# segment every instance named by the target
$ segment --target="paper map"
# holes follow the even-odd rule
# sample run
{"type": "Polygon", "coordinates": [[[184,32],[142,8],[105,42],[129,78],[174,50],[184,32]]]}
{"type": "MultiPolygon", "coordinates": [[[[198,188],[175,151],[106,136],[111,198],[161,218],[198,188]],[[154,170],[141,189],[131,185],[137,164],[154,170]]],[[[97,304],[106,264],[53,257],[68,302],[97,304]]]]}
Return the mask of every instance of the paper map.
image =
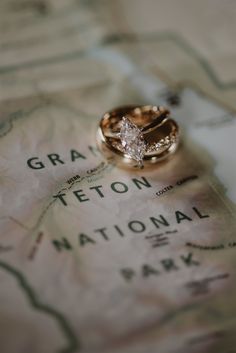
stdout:
{"type": "Polygon", "coordinates": [[[232,44],[234,40],[236,7],[233,2],[193,1],[113,1],[5,1],[0,4],[1,29],[0,34],[0,199],[1,203],[0,226],[0,345],[2,353],[92,352],[147,353],[236,352],[236,276],[235,164],[236,104],[235,49],[232,44]],[[124,170],[106,162],[97,150],[95,136],[98,123],[103,113],[122,104],[156,104],[168,106],[181,128],[182,142],[176,156],[152,169],[124,170]]]}

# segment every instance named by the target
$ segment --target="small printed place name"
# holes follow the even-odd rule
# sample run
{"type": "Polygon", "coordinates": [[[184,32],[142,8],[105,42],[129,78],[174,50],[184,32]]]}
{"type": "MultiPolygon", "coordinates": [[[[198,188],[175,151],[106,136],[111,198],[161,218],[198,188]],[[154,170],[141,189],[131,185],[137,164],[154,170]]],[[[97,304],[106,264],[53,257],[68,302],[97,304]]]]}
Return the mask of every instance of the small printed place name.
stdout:
{"type": "Polygon", "coordinates": [[[197,249],[202,250],[223,250],[228,248],[232,248],[236,247],[236,243],[234,240],[233,242],[229,242],[226,244],[220,243],[222,244],[210,245],[203,245],[190,242],[188,242],[187,241],[186,246],[197,249]]]}
{"type": "Polygon", "coordinates": [[[99,165],[91,169],[87,170],[84,176],[81,176],[77,174],[73,176],[66,181],[70,186],[70,187],[74,185],[76,183],[80,182],[84,179],[86,179],[89,181],[93,181],[94,178],[93,177],[105,170],[106,170],[113,166],[104,163],[106,162],[101,162],[99,165]]]}
{"type": "Polygon", "coordinates": [[[197,175],[192,175],[187,177],[186,177],[179,180],[173,185],[168,185],[166,186],[162,189],[156,192],[156,195],[159,196],[160,196],[173,189],[176,187],[181,186],[181,185],[199,178],[198,177],[197,175]]]}
{"type": "Polygon", "coordinates": [[[197,280],[186,283],[185,287],[191,291],[191,295],[193,296],[204,295],[209,294],[211,287],[210,288],[211,283],[222,280],[225,280],[229,278],[229,274],[227,273],[221,273],[223,274],[219,274],[209,277],[207,277],[197,280]]]}

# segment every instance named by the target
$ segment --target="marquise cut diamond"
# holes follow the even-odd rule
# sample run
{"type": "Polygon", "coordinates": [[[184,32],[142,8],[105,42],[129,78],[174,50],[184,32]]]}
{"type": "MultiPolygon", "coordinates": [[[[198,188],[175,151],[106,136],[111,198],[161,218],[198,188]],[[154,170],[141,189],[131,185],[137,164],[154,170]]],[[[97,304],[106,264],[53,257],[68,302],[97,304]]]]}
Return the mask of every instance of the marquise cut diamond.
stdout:
{"type": "Polygon", "coordinates": [[[141,130],[126,117],[123,117],[121,125],[120,134],[120,138],[122,146],[123,146],[125,151],[129,157],[137,161],[140,167],[141,166],[143,165],[143,158],[145,154],[146,150],[146,144],[143,137],[141,130]]]}
{"type": "Polygon", "coordinates": [[[126,117],[123,117],[121,125],[120,133],[120,137],[123,148],[130,144],[139,137],[140,133],[141,133],[139,128],[134,124],[126,117]]]}

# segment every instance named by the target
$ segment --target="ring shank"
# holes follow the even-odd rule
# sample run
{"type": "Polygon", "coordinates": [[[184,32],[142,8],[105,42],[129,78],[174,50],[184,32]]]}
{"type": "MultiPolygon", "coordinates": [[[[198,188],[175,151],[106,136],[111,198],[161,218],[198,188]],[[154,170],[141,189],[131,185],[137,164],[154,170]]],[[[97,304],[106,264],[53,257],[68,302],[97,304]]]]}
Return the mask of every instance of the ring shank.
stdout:
{"type": "Polygon", "coordinates": [[[170,111],[161,106],[154,106],[150,105],[140,106],[134,106],[130,105],[128,106],[120,107],[113,110],[104,114],[103,118],[101,119],[100,126],[105,136],[106,134],[115,133],[119,132],[120,128],[120,124],[124,116],[128,117],[136,126],[143,130],[144,130],[145,126],[150,124],[159,117],[160,122],[168,117],[170,111]]]}

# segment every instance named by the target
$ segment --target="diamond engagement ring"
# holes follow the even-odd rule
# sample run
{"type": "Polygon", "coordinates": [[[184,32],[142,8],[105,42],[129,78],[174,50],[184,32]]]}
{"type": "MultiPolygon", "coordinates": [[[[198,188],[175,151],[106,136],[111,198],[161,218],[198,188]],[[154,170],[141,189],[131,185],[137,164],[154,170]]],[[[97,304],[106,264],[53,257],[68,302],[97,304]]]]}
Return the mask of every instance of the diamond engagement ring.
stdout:
{"type": "Polygon", "coordinates": [[[102,153],[110,160],[115,160],[120,165],[126,165],[137,166],[142,169],[146,165],[155,163],[163,160],[175,152],[179,143],[179,128],[176,122],[169,117],[169,111],[163,107],[157,106],[146,105],[144,106],[130,106],[120,107],[104,114],[100,122],[97,134],[97,144],[102,153]]]}

